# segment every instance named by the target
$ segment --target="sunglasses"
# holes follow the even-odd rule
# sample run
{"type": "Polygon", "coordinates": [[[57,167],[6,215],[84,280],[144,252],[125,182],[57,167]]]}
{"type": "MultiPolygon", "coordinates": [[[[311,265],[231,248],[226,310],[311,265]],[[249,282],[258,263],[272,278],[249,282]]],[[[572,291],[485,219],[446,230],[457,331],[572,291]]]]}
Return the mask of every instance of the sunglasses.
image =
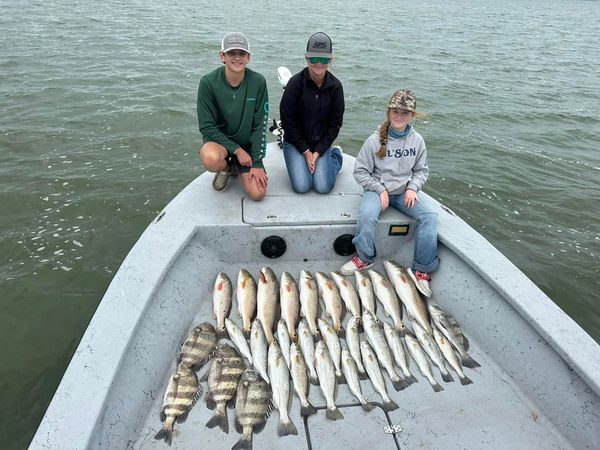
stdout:
{"type": "Polygon", "coordinates": [[[329,64],[332,58],[324,57],[307,57],[308,62],[313,65],[316,64],[320,63],[325,65],[329,64]]]}

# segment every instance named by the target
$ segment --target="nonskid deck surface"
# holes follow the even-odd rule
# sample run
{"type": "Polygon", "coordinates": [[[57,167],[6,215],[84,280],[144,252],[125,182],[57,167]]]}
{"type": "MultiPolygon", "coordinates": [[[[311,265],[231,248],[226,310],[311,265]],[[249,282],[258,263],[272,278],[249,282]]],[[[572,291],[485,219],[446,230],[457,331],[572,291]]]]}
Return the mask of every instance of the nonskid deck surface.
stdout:
{"type": "MultiPolygon", "coordinates": [[[[368,413],[363,410],[350,392],[347,385],[339,385],[336,403],[344,416],[344,420],[332,421],[325,417],[325,400],[318,386],[310,386],[309,400],[320,411],[306,419],[300,416],[299,400],[295,394],[291,403],[290,417],[298,430],[298,436],[277,437],[279,414],[274,409],[263,431],[253,436],[254,449],[323,448],[363,448],[376,442],[380,449],[413,448],[572,448],[535,406],[520,392],[511,379],[478,344],[465,328],[465,333],[470,340],[470,353],[482,366],[476,369],[463,369],[474,384],[462,386],[453,370],[454,383],[443,383],[439,370],[431,364],[433,375],[444,388],[443,392],[435,393],[426,378],[421,375],[415,362],[411,360],[410,369],[419,381],[400,392],[394,391],[388,376],[384,373],[388,394],[399,406],[398,410],[386,413],[379,407],[368,413]],[[391,428],[398,432],[390,434],[391,428]]],[[[228,409],[229,433],[225,434],[219,428],[211,429],[204,426],[213,413],[205,405],[206,382],[201,382],[204,394],[194,406],[185,422],[175,425],[172,448],[193,448],[230,449],[241,437],[234,429],[235,409],[228,409]]],[[[148,410],[139,437],[127,447],[136,449],[167,448],[167,443],[153,439],[161,424],[159,417],[163,394],[170,374],[175,368],[175,354],[172,366],[160,389],[155,395],[154,405],[148,410]]],[[[306,263],[275,263],[271,265],[278,278],[284,270],[296,276],[303,270],[330,272],[339,268],[324,260],[306,267],[306,263]]],[[[211,314],[212,303],[208,299],[202,303],[192,323],[207,321],[214,323],[211,314]]],[[[239,268],[244,267],[254,275],[260,271],[261,265],[244,264],[239,267],[227,266],[224,270],[235,284],[239,268]]],[[[374,390],[370,380],[363,380],[361,386],[365,398],[377,404],[382,399],[374,390]]],[[[234,298],[231,316],[241,326],[241,320],[237,315],[237,304],[234,298]]],[[[378,305],[378,318],[392,322],[384,316],[382,308],[378,305]]],[[[199,378],[208,368],[208,363],[199,373],[199,378]]],[[[378,271],[385,272],[382,266],[375,266],[378,271]]],[[[344,320],[344,326],[351,315],[347,314],[344,320]]]]}

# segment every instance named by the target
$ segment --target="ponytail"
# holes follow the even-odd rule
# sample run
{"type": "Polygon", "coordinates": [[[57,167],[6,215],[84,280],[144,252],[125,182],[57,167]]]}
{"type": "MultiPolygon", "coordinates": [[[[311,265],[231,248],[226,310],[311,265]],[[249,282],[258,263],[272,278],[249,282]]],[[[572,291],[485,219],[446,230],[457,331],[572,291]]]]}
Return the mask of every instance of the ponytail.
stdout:
{"type": "Polygon", "coordinates": [[[381,126],[379,131],[381,148],[379,150],[377,154],[377,156],[381,159],[385,158],[387,150],[388,134],[389,124],[390,126],[389,120],[386,120],[381,126]]]}

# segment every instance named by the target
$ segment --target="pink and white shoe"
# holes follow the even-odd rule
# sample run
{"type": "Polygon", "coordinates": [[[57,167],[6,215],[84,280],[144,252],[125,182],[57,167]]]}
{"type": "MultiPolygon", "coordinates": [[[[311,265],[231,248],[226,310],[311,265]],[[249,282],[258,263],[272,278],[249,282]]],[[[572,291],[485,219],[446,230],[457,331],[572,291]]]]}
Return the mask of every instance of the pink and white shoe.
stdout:
{"type": "Polygon", "coordinates": [[[373,266],[373,263],[366,263],[361,260],[358,256],[354,256],[353,258],[342,266],[340,270],[343,275],[352,275],[355,271],[369,268],[373,266]]]}
{"type": "Polygon", "coordinates": [[[432,297],[432,291],[430,287],[431,278],[429,274],[417,271],[413,273],[412,269],[409,269],[408,272],[411,277],[417,288],[424,296],[428,297],[432,297]]]}

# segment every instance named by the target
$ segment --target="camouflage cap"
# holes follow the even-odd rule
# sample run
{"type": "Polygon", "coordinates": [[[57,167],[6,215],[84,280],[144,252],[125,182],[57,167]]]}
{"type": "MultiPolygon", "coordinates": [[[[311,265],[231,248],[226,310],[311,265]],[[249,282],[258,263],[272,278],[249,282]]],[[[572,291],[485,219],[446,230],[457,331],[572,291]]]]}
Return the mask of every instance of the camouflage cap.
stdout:
{"type": "Polygon", "coordinates": [[[416,110],[416,96],[409,90],[397,90],[392,96],[388,105],[388,108],[396,108],[405,110],[413,112],[416,110]]]}

